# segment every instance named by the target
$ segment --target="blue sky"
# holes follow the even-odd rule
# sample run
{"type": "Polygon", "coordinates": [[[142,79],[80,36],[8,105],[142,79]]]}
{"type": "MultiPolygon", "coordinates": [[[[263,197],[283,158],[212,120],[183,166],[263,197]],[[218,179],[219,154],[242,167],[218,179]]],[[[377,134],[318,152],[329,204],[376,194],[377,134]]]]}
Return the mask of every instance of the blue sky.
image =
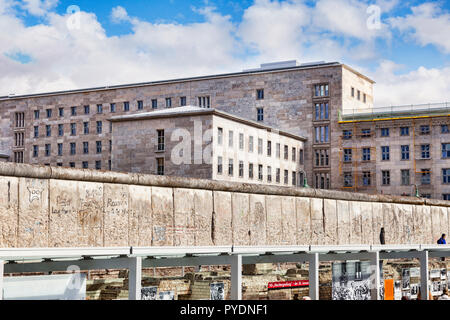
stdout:
{"type": "Polygon", "coordinates": [[[0,75],[0,94],[26,93],[87,87],[91,86],[156,80],[213,73],[232,72],[257,66],[261,63],[281,60],[296,59],[301,62],[326,60],[346,63],[375,80],[375,100],[377,105],[438,102],[450,99],[450,1],[352,0],[246,0],[242,1],[212,0],[184,1],[180,0],[132,1],[0,0],[0,42],[5,44],[0,50],[0,68],[6,71],[0,75]],[[380,26],[371,29],[368,24],[373,16],[367,10],[371,5],[380,10],[380,26]],[[68,31],[67,20],[76,18],[79,23],[79,27],[68,31]],[[78,15],[67,14],[67,8],[74,4],[81,10],[78,15]]]}

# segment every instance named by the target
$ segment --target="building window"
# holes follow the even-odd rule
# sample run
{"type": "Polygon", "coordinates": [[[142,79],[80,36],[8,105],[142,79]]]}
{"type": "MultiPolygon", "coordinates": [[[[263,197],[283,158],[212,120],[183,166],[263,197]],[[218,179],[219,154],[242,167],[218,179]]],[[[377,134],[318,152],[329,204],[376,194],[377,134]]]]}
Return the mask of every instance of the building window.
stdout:
{"type": "Polygon", "coordinates": [[[390,185],[390,171],[386,170],[388,171],[382,171],[382,185],[386,185],[384,186],[390,185]]]}
{"type": "Polygon", "coordinates": [[[64,134],[64,125],[62,124],[58,124],[58,136],[63,136],[64,134]]]}
{"type": "Polygon", "coordinates": [[[249,163],[249,179],[253,179],[254,176],[253,171],[254,171],[253,168],[253,164],[251,163],[249,163]]]}
{"type": "Polygon", "coordinates": [[[271,141],[267,141],[267,156],[270,157],[271,157],[272,153],[272,145],[271,141]]]}
{"type": "Polygon", "coordinates": [[[421,145],[421,158],[424,159],[430,159],[430,145],[428,144],[424,144],[426,145],[421,145]]]}
{"type": "Polygon", "coordinates": [[[360,100],[361,94],[360,90],[358,90],[357,93],[357,100],[360,100]]]}
{"type": "Polygon", "coordinates": [[[151,100],[152,104],[152,109],[157,109],[158,105],[157,103],[157,99],[153,99],[151,100]]]}
{"type": "Polygon", "coordinates": [[[71,107],[71,114],[72,116],[76,116],[77,114],[77,107],[75,106],[73,107],[71,107]]]}
{"type": "Polygon", "coordinates": [[[315,180],[316,188],[323,189],[330,189],[330,178],[329,173],[317,173],[315,176],[315,180]]]}
{"type": "Polygon", "coordinates": [[[263,100],[264,98],[264,89],[257,89],[256,94],[257,98],[255,99],[259,100],[263,100]]]}
{"type": "Polygon", "coordinates": [[[315,127],[315,142],[318,143],[328,143],[329,141],[329,126],[318,126],[320,127],[315,127]]]}
{"type": "Polygon", "coordinates": [[[97,104],[97,112],[98,114],[102,114],[103,112],[103,108],[102,104],[97,104]]]}
{"type": "Polygon", "coordinates": [[[97,154],[103,153],[102,152],[102,141],[96,141],[96,150],[97,154]]]}
{"type": "Polygon", "coordinates": [[[57,148],[58,146],[58,156],[62,156],[63,154],[63,145],[62,143],[58,143],[57,148]]]}
{"type": "Polygon", "coordinates": [[[223,130],[222,128],[218,128],[218,145],[222,145],[223,141],[223,130]]]}
{"type": "Polygon", "coordinates": [[[280,183],[281,179],[281,172],[280,168],[277,168],[276,171],[276,183],[280,183]]]}
{"type": "Polygon", "coordinates": [[[158,151],[164,151],[165,149],[165,131],[163,130],[157,130],[158,143],[157,148],[158,151]]]}
{"type": "Polygon", "coordinates": [[[234,133],[231,129],[229,132],[229,147],[232,148],[233,148],[233,143],[234,133]]]}
{"type": "Polygon", "coordinates": [[[299,154],[299,161],[300,165],[303,165],[304,163],[304,150],[302,149],[300,149],[299,154]]]}
{"type": "Polygon", "coordinates": [[[95,165],[96,170],[101,170],[101,161],[97,161],[96,160],[95,165]]]}
{"type": "Polygon", "coordinates": [[[369,172],[363,172],[363,185],[366,186],[370,186],[371,184],[371,173],[369,172]]]}
{"type": "Polygon", "coordinates": [[[123,105],[123,110],[125,111],[129,111],[130,110],[130,106],[128,101],[126,102],[124,102],[123,105]]]}
{"type": "Polygon", "coordinates": [[[366,103],[367,99],[365,92],[363,95],[363,102],[366,103]]]}
{"type": "Polygon", "coordinates": [[[315,152],[315,164],[317,167],[322,166],[328,166],[329,164],[329,154],[327,149],[316,149],[315,152]]]}
{"type": "Polygon", "coordinates": [[[39,127],[38,126],[34,126],[34,138],[38,138],[39,136],[39,127]]]}
{"type": "Polygon", "coordinates": [[[34,145],[33,148],[33,156],[34,158],[38,157],[38,153],[39,147],[36,145],[34,145]]]}
{"type": "Polygon", "coordinates": [[[18,128],[24,128],[25,124],[25,113],[21,112],[17,112],[19,113],[15,113],[15,127],[18,128]]]}
{"type": "Polygon", "coordinates": [[[259,138],[258,141],[258,154],[262,155],[263,153],[263,140],[259,138]]]}
{"type": "Polygon", "coordinates": [[[280,143],[277,143],[276,146],[276,157],[279,159],[281,155],[280,156],[281,152],[280,150],[281,148],[280,143]]]}
{"type": "Polygon", "coordinates": [[[89,143],[87,142],[83,142],[83,153],[85,154],[89,154],[89,143]]]}
{"type": "Polygon", "coordinates": [[[422,174],[421,179],[421,183],[424,185],[429,185],[431,182],[431,174],[430,169],[421,169],[422,174]]]}
{"type": "Polygon", "coordinates": [[[442,169],[442,180],[443,178],[442,183],[445,184],[450,184],[450,169],[442,169]]]}
{"type": "Polygon", "coordinates": [[[198,106],[202,108],[210,108],[210,96],[205,96],[201,97],[198,97],[198,106]]]}
{"type": "Polygon", "coordinates": [[[116,111],[116,103],[111,103],[110,106],[110,111],[111,113],[115,113],[116,111]]]}
{"type": "Polygon", "coordinates": [[[352,149],[348,148],[346,149],[344,149],[344,153],[343,157],[344,155],[343,161],[346,162],[351,162],[352,160],[352,149]]]}
{"type": "Polygon", "coordinates": [[[289,173],[288,170],[284,170],[284,184],[285,184],[287,185],[289,180],[288,177],[289,173]]]}
{"type": "Polygon", "coordinates": [[[267,169],[267,182],[272,182],[272,170],[271,166],[268,166],[267,169]]]}
{"type": "Polygon", "coordinates": [[[292,147],[292,161],[295,162],[296,162],[296,153],[297,155],[296,151],[296,148],[294,147],[292,147]]]}
{"type": "Polygon", "coordinates": [[[319,85],[316,85],[314,86],[315,90],[314,91],[315,97],[318,97],[329,96],[329,88],[328,84],[323,84],[319,85]]]}
{"type": "Polygon", "coordinates": [[[143,102],[144,101],[141,100],[137,101],[138,110],[143,110],[144,106],[143,107],[143,102]]]}
{"type": "Polygon", "coordinates": [[[400,135],[403,136],[409,136],[409,127],[400,127],[400,135]]]}
{"type": "Polygon", "coordinates": [[[223,172],[223,158],[219,156],[218,159],[217,173],[220,174],[224,173],[223,172]]]}
{"type": "Polygon", "coordinates": [[[344,130],[343,133],[343,139],[348,140],[352,138],[352,130],[344,130]]]}
{"type": "Polygon", "coordinates": [[[109,140],[109,151],[112,152],[112,140],[109,140]]]}
{"type": "Polygon", "coordinates": [[[75,155],[76,153],[76,143],[70,143],[70,153],[71,155],[75,155]]]}
{"type": "Polygon", "coordinates": [[[69,164],[70,168],[75,168],[75,163],[74,162],[70,162],[69,164]]]}
{"type": "Polygon", "coordinates": [[[450,200],[450,194],[442,194],[442,199],[447,201],[450,200]]]}
{"type": "Polygon", "coordinates": [[[389,128],[381,128],[381,136],[384,137],[389,137],[389,128]]]}
{"type": "Polygon", "coordinates": [[[329,119],[329,107],[328,103],[316,103],[315,106],[315,120],[325,120],[329,119]]]}
{"type": "Polygon", "coordinates": [[[287,145],[284,145],[284,159],[287,160],[289,159],[289,152],[288,154],[289,149],[287,145]]]}
{"type": "Polygon", "coordinates": [[[371,130],[369,129],[362,129],[361,132],[361,137],[363,138],[367,138],[371,136],[371,130]]]}
{"type": "Polygon", "coordinates": [[[51,146],[50,144],[46,144],[45,147],[45,156],[48,157],[50,156],[51,152],[51,146]]]}
{"type": "Polygon", "coordinates": [[[254,143],[253,143],[254,141],[253,136],[249,136],[249,152],[253,153],[251,152],[253,152],[253,147],[254,143]]]}
{"type": "Polygon", "coordinates": [[[257,108],[257,121],[262,122],[260,121],[264,121],[264,109],[262,108],[257,108]]]}
{"type": "Polygon", "coordinates": [[[89,165],[87,161],[83,161],[82,164],[82,168],[84,169],[88,169],[89,167],[89,165]]]}
{"type": "Polygon", "coordinates": [[[239,148],[240,150],[244,150],[244,135],[245,134],[241,133],[239,135],[239,148]]]}
{"type": "Polygon", "coordinates": [[[425,135],[430,134],[430,126],[428,125],[421,125],[420,128],[420,134],[425,135]]]}
{"type": "Polygon", "coordinates": [[[442,146],[442,158],[450,158],[450,143],[443,143],[442,146]]]}
{"type": "Polygon", "coordinates": [[[431,199],[431,194],[422,194],[421,196],[422,198],[431,199]]]}
{"type": "Polygon", "coordinates": [[[406,170],[401,170],[401,182],[403,186],[409,186],[410,184],[410,170],[404,169],[406,170]]]}
{"type": "Polygon", "coordinates": [[[362,157],[362,161],[370,161],[371,159],[371,157],[370,152],[371,152],[370,148],[363,148],[362,150],[363,152],[362,157]]]}
{"type": "Polygon", "coordinates": [[[75,123],[71,123],[71,135],[74,136],[76,135],[76,125],[75,123]]]}
{"type": "Polygon", "coordinates": [[[180,98],[180,106],[186,106],[187,104],[187,100],[185,96],[181,97],[180,98]]]}
{"type": "Polygon", "coordinates": [[[51,126],[50,125],[46,125],[46,135],[47,137],[51,137],[51,126]]]}
{"type": "Polygon", "coordinates": [[[258,178],[261,182],[263,179],[263,165],[258,165],[258,178]]]}
{"type": "Polygon", "coordinates": [[[381,157],[382,155],[382,161],[389,161],[390,159],[390,150],[389,146],[382,146],[381,149],[382,153],[381,157]]]}
{"type": "Polygon", "coordinates": [[[102,132],[102,121],[97,121],[96,124],[96,128],[97,134],[101,134],[102,132]]]}
{"type": "Polygon", "coordinates": [[[84,112],[86,115],[90,113],[90,106],[89,105],[85,105],[84,108],[84,112]]]}
{"type": "Polygon", "coordinates": [[[84,134],[87,135],[89,134],[89,122],[84,122],[83,125],[84,134]]]}
{"type": "Polygon", "coordinates": [[[449,126],[447,125],[441,125],[441,133],[446,134],[444,133],[448,133],[450,132],[449,130],[449,126]]]}
{"type": "Polygon", "coordinates": [[[244,165],[243,161],[239,161],[239,177],[242,178],[243,178],[244,174],[244,165]]]}
{"type": "Polygon", "coordinates": [[[47,109],[46,112],[47,118],[51,118],[52,116],[52,109],[47,109]]]}
{"type": "Polygon", "coordinates": [[[17,163],[24,163],[24,155],[23,151],[17,151],[19,152],[14,152],[14,162],[17,163]]]}
{"type": "MultiPolygon", "coordinates": [[[[39,119],[40,115],[40,111],[39,110],[35,110],[34,113],[34,119],[37,120],[39,119]]],[[[17,125],[16,126],[17,128],[17,125]]]]}
{"type": "Polygon", "coordinates": [[[352,173],[350,172],[344,172],[344,187],[351,187],[353,186],[353,182],[352,173]]]}
{"type": "Polygon", "coordinates": [[[108,170],[110,170],[111,172],[112,168],[112,164],[111,160],[108,160],[108,170]]]}
{"type": "Polygon", "coordinates": [[[15,146],[18,147],[23,147],[24,145],[24,133],[22,132],[17,132],[19,133],[15,133],[15,146]]]}
{"type": "Polygon", "coordinates": [[[296,186],[297,182],[296,181],[297,174],[294,170],[292,173],[292,185],[295,186],[296,186]]]}
{"type": "Polygon", "coordinates": [[[172,100],[171,98],[167,98],[165,99],[166,103],[166,108],[168,108],[172,107],[172,100]]]}
{"type": "Polygon", "coordinates": [[[351,97],[355,97],[355,88],[353,87],[351,87],[351,97]]]}
{"type": "Polygon", "coordinates": [[[158,158],[156,159],[157,163],[157,175],[164,175],[164,158],[158,158]]]}
{"type": "Polygon", "coordinates": [[[410,158],[410,156],[409,145],[402,145],[401,148],[401,160],[409,160],[410,158]]]}
{"type": "Polygon", "coordinates": [[[234,172],[234,168],[233,159],[229,159],[229,163],[228,172],[229,176],[233,176],[234,172]]]}

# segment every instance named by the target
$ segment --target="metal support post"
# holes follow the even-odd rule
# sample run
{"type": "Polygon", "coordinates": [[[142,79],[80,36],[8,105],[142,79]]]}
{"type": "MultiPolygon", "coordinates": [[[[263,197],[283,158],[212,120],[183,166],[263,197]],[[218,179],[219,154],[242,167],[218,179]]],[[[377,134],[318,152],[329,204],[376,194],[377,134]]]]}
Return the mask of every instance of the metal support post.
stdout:
{"type": "Polygon", "coordinates": [[[370,266],[371,264],[373,282],[371,284],[371,300],[380,300],[380,268],[379,251],[371,253],[370,266]]]}
{"type": "Polygon", "coordinates": [[[0,260],[0,300],[3,300],[3,286],[4,270],[4,261],[2,260],[0,260]]]}
{"type": "Polygon", "coordinates": [[[242,300],[242,256],[240,255],[234,255],[230,257],[231,261],[231,300],[242,300]]]}
{"type": "Polygon", "coordinates": [[[428,258],[428,252],[429,251],[426,250],[419,252],[420,270],[420,292],[421,300],[428,300],[429,296],[429,290],[428,281],[429,277],[428,258]]]}
{"type": "Polygon", "coordinates": [[[130,259],[129,272],[129,300],[141,300],[141,292],[142,270],[142,258],[140,257],[131,257],[133,258],[128,258],[130,259]]]}
{"type": "Polygon", "coordinates": [[[319,300],[319,253],[315,253],[310,255],[309,264],[309,295],[312,300],[319,300]]]}

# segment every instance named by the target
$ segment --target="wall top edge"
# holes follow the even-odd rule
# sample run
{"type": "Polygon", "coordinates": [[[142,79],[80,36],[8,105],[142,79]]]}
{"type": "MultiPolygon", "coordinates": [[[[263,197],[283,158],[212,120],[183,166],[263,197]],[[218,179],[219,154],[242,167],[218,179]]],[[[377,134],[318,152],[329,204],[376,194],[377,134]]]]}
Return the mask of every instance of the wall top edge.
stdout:
{"type": "Polygon", "coordinates": [[[72,181],[93,182],[115,184],[123,184],[174,188],[203,189],[214,191],[218,191],[272,195],[305,197],[338,200],[344,200],[366,202],[375,202],[450,207],[450,201],[399,196],[375,195],[359,193],[355,193],[333,190],[326,190],[307,188],[284,187],[276,186],[220,181],[169,176],[160,176],[145,174],[104,171],[85,169],[66,168],[35,165],[0,162],[0,176],[40,179],[69,180],[72,181]]]}

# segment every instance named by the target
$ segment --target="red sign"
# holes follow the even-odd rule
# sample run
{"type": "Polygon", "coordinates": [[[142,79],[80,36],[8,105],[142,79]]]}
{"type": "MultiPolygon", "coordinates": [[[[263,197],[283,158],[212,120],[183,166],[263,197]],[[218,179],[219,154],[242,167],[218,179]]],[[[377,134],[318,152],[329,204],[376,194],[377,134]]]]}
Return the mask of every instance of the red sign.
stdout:
{"type": "Polygon", "coordinates": [[[309,286],[309,280],[298,280],[296,281],[275,282],[269,282],[268,285],[268,289],[277,289],[286,288],[301,287],[305,287],[309,286]]]}

